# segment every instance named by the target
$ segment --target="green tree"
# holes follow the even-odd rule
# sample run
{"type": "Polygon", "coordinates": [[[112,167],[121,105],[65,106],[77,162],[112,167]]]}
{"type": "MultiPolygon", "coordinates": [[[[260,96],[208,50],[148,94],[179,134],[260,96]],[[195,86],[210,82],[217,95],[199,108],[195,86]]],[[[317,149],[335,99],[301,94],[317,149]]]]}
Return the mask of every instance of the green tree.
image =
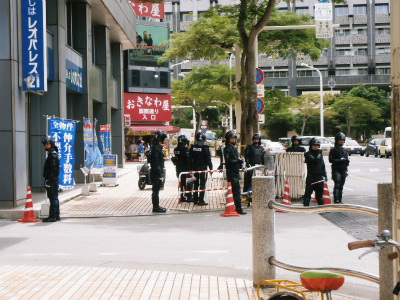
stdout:
{"type": "Polygon", "coordinates": [[[212,106],[216,104],[211,101],[218,100],[228,104],[233,102],[236,96],[237,90],[230,91],[229,87],[230,69],[224,65],[206,65],[201,67],[194,67],[191,72],[187,74],[181,81],[172,81],[171,88],[171,93],[174,97],[172,103],[173,105],[192,106],[195,111],[197,123],[196,131],[200,130],[200,125],[202,118],[202,113],[208,106],[212,106]]]}
{"type": "Polygon", "coordinates": [[[337,112],[337,116],[341,117],[345,120],[345,124],[347,127],[347,136],[351,136],[351,131],[354,124],[363,124],[369,121],[379,121],[381,117],[378,107],[374,102],[367,100],[363,98],[351,96],[350,94],[345,94],[339,96],[332,106],[335,111],[337,112]]]}
{"type": "Polygon", "coordinates": [[[305,130],[306,124],[309,119],[319,114],[320,96],[321,95],[317,94],[311,93],[313,94],[304,94],[298,97],[296,101],[295,100],[295,105],[294,107],[300,119],[302,124],[301,127],[301,134],[303,137],[305,130]]]}
{"type": "MultiPolygon", "coordinates": [[[[243,49],[240,59],[241,71],[241,78],[237,80],[242,107],[241,128],[242,133],[246,132],[245,143],[249,143],[253,133],[258,127],[257,104],[256,71],[256,56],[259,52],[272,53],[278,57],[295,57],[297,53],[302,53],[310,56],[314,61],[320,57],[320,51],[329,45],[329,41],[322,39],[315,39],[315,30],[299,30],[263,31],[265,25],[288,25],[311,24],[313,19],[308,15],[299,15],[288,12],[280,13],[274,8],[278,0],[267,0],[259,2],[252,0],[241,0],[239,5],[214,7],[209,10],[205,17],[191,24],[185,33],[172,34],[170,46],[164,56],[165,61],[177,58],[190,56],[194,59],[203,58],[214,60],[219,60],[226,57],[226,52],[233,53],[235,43],[243,49]],[[255,46],[258,37],[258,50],[255,46]]],[[[346,2],[343,0],[332,0],[336,3],[346,2]]],[[[294,0],[284,0],[289,3],[294,0]]]]}

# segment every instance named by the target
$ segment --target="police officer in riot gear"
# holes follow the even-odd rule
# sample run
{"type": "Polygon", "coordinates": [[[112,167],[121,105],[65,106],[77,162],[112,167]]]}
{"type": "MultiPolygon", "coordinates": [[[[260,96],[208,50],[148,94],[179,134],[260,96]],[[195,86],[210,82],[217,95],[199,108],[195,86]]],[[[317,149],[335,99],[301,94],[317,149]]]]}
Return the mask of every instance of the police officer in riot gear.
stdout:
{"type": "Polygon", "coordinates": [[[329,157],[329,161],[332,165],[332,179],[334,182],[334,188],[333,192],[334,198],[334,203],[342,203],[342,196],[343,188],[347,175],[347,170],[349,163],[349,158],[347,150],[343,146],[346,138],[343,133],[340,132],[335,135],[335,147],[330,150],[329,157]]]}
{"type": "Polygon", "coordinates": [[[235,147],[237,140],[237,136],[234,131],[230,130],[225,134],[226,142],[226,146],[224,149],[224,155],[226,170],[227,180],[231,183],[233,196],[236,210],[237,213],[242,214],[247,214],[241,207],[241,190],[239,180],[239,171],[242,167],[244,160],[239,158],[237,148],[235,147]]]}
{"type": "Polygon", "coordinates": [[[312,192],[315,191],[318,205],[323,205],[324,203],[323,199],[324,181],[327,181],[327,176],[322,152],[320,149],[320,142],[316,138],[312,138],[309,143],[309,151],[305,153],[305,162],[307,165],[307,173],[305,194],[303,200],[303,206],[309,206],[310,201],[312,192]]]}
{"type": "MultiPolygon", "coordinates": [[[[253,143],[246,146],[245,151],[245,157],[246,167],[251,167],[256,165],[263,165],[264,163],[264,155],[265,151],[263,147],[261,145],[261,138],[260,134],[256,133],[252,135],[252,141],[253,143]]],[[[244,186],[243,191],[246,192],[252,187],[252,181],[253,171],[247,171],[244,176],[244,186]]]]}
{"type": "Polygon", "coordinates": [[[157,212],[163,213],[167,210],[159,205],[159,191],[165,179],[163,169],[164,171],[164,157],[163,148],[162,144],[167,136],[165,131],[156,131],[152,144],[150,157],[150,161],[151,169],[150,173],[152,184],[152,196],[153,212],[157,212]]]}
{"type": "MultiPolygon", "coordinates": [[[[189,154],[191,162],[191,169],[194,171],[203,171],[207,170],[207,165],[210,170],[214,169],[213,168],[209,146],[205,144],[206,140],[206,136],[200,132],[198,132],[195,137],[196,139],[196,143],[190,147],[189,154]]],[[[194,183],[194,190],[205,190],[206,174],[204,173],[200,173],[195,175],[196,179],[194,183]]],[[[205,192],[203,191],[199,193],[197,192],[193,192],[193,197],[194,203],[200,206],[209,205],[204,200],[205,192]]]]}
{"type": "Polygon", "coordinates": [[[54,139],[50,136],[46,136],[42,139],[42,143],[45,149],[48,153],[44,166],[43,172],[43,176],[45,179],[45,185],[50,204],[49,213],[49,217],[42,220],[44,222],[55,222],[60,220],[60,211],[58,195],[59,183],[59,158],[57,153],[58,149],[55,145],[54,139]]]}
{"type": "MultiPolygon", "coordinates": [[[[186,147],[189,141],[185,135],[180,135],[178,138],[178,145],[174,150],[174,154],[177,159],[176,170],[177,177],[181,180],[181,191],[192,190],[192,183],[187,184],[186,181],[187,176],[185,175],[180,176],[180,172],[188,172],[190,169],[190,162],[189,149],[186,147]]],[[[191,193],[182,194],[181,195],[181,202],[193,202],[191,193]]]]}
{"type": "Polygon", "coordinates": [[[300,146],[300,140],[298,136],[299,135],[293,135],[291,139],[292,145],[286,149],[286,152],[301,152],[305,153],[306,151],[304,147],[300,146]]]}

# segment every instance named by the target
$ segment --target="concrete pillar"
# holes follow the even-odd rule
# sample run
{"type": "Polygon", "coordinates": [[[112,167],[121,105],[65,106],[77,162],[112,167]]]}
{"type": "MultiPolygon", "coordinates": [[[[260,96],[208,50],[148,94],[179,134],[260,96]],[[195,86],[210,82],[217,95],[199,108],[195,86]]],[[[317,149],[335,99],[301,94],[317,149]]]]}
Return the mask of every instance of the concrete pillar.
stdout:
{"type": "MultiPolygon", "coordinates": [[[[378,230],[380,234],[384,230],[389,230],[393,233],[393,220],[392,197],[392,183],[378,183],[378,209],[379,213],[378,218],[378,230]]],[[[394,262],[388,259],[387,255],[394,250],[387,248],[379,252],[379,274],[380,282],[379,286],[380,290],[380,300],[386,300],[395,299],[392,291],[394,286],[393,273],[394,268],[393,267],[394,262]]]]}
{"type": "Polygon", "coordinates": [[[273,201],[275,198],[275,179],[271,176],[254,176],[252,180],[253,192],[252,227],[253,231],[253,286],[257,286],[259,281],[265,279],[275,279],[276,275],[275,266],[269,265],[268,260],[271,256],[275,256],[275,243],[274,236],[275,232],[274,225],[274,210],[269,208],[268,205],[269,201],[273,201]]]}

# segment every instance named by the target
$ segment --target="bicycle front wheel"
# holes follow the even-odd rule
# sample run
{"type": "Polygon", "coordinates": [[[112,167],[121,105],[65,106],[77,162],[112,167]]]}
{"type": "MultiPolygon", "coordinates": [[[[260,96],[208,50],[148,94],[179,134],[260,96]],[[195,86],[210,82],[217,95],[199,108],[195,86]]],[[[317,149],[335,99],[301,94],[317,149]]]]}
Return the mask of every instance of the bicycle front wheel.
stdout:
{"type": "Polygon", "coordinates": [[[300,296],[294,293],[290,292],[279,292],[269,297],[267,300],[302,300],[304,299],[300,296]]]}

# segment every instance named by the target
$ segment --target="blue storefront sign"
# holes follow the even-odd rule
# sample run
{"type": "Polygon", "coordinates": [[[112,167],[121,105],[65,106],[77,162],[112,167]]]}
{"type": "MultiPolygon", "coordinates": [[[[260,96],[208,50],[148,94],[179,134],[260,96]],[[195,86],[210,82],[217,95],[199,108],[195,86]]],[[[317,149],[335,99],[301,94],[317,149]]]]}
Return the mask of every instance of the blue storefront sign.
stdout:
{"type": "Polygon", "coordinates": [[[83,71],[82,67],[67,59],[66,60],[66,87],[80,93],[83,93],[83,71]]]}
{"type": "Polygon", "coordinates": [[[46,0],[21,0],[21,27],[22,49],[22,75],[24,80],[23,85],[23,90],[41,91],[42,92],[47,91],[47,48],[46,25],[46,0]],[[27,86],[27,82],[29,83],[29,87],[27,86]]]}
{"type": "Polygon", "coordinates": [[[74,148],[75,133],[76,127],[76,121],[72,121],[53,118],[49,118],[49,135],[52,136],[55,141],[55,144],[58,149],[58,155],[60,160],[59,181],[59,188],[63,190],[69,189],[73,189],[74,181],[74,163],[75,159],[74,148]]]}

